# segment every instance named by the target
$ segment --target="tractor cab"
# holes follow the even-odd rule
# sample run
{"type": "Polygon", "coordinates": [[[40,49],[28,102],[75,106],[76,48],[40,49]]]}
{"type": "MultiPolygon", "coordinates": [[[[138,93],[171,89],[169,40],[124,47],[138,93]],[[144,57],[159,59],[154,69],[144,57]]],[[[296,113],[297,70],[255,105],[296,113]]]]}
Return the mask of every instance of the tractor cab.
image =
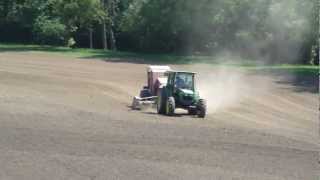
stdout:
{"type": "Polygon", "coordinates": [[[169,90],[169,95],[173,96],[175,100],[177,109],[178,108],[188,108],[198,99],[198,95],[196,91],[195,90],[195,74],[197,74],[192,72],[178,71],[169,71],[168,73],[167,90],[169,90]]]}
{"type": "Polygon", "coordinates": [[[195,73],[191,72],[177,72],[169,71],[168,74],[168,80],[167,84],[172,87],[174,91],[181,89],[188,91],[192,91],[192,93],[195,89],[194,83],[195,79],[195,73]]]}

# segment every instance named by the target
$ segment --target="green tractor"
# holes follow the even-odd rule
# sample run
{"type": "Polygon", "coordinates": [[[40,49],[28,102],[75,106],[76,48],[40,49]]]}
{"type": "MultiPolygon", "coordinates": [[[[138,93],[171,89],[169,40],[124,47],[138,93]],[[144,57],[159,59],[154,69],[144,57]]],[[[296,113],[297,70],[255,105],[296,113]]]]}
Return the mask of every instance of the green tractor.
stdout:
{"type": "Polygon", "coordinates": [[[204,118],[206,115],[206,109],[207,109],[205,100],[200,98],[199,94],[196,90],[195,85],[195,73],[191,72],[175,71],[167,71],[167,84],[160,88],[158,92],[157,111],[159,114],[163,114],[171,116],[174,115],[175,109],[178,108],[186,109],[190,115],[196,115],[201,118],[204,118]]]}

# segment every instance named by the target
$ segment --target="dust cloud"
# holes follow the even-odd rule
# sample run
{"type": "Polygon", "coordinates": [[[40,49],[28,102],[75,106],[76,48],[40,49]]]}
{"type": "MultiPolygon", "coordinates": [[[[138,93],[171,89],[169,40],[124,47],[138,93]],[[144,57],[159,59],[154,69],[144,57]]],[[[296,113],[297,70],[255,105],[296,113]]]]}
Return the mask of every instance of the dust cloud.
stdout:
{"type": "Polygon", "coordinates": [[[249,96],[252,90],[248,76],[245,71],[240,71],[230,67],[226,67],[220,66],[222,67],[215,67],[210,70],[202,70],[198,68],[195,68],[199,74],[199,76],[197,79],[197,88],[202,98],[206,99],[207,102],[208,114],[212,114],[217,112],[224,111],[237,106],[249,96]]]}

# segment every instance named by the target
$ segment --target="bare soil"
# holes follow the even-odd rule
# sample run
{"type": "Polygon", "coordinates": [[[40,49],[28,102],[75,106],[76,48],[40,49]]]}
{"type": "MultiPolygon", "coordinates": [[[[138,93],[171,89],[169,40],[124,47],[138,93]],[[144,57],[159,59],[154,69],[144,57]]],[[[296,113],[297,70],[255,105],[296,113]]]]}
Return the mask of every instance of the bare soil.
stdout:
{"type": "Polygon", "coordinates": [[[288,74],[271,74],[247,72],[230,68],[209,67],[205,65],[172,65],[177,69],[199,71],[199,83],[207,87],[221,84],[219,92],[208,98],[212,108],[205,119],[188,116],[185,111],[177,110],[177,116],[169,117],[156,114],[155,110],[149,108],[143,111],[131,111],[130,106],[132,98],[146,82],[146,64],[108,62],[104,60],[80,59],[37,52],[1,52],[0,57],[0,179],[155,179],[226,179],[263,180],[267,179],[314,180],[320,176],[318,159],[319,147],[319,109],[317,87],[318,83],[317,78],[306,75],[296,76],[288,74]],[[212,103],[215,98],[222,102],[223,106],[212,103]],[[228,81],[228,76],[236,78],[228,81]],[[232,98],[224,99],[232,94],[232,98]]]}

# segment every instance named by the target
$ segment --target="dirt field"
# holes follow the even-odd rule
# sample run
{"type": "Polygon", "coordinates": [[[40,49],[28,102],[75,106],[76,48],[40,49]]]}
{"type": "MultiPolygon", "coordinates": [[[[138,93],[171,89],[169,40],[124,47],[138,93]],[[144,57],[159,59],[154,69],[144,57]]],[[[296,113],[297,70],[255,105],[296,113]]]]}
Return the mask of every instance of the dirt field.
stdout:
{"type": "Polygon", "coordinates": [[[145,83],[147,65],[121,62],[106,62],[102,60],[78,59],[62,56],[31,52],[1,52],[0,57],[0,179],[78,179],[138,179],[202,179],[285,180],[318,180],[320,175],[318,162],[319,136],[317,78],[303,75],[297,77],[282,73],[270,75],[201,65],[172,66],[178,69],[186,69],[200,72],[199,85],[204,95],[208,96],[210,111],[208,117],[203,120],[185,115],[185,111],[179,111],[177,117],[169,117],[157,115],[154,110],[130,111],[131,99],[145,83]]]}

